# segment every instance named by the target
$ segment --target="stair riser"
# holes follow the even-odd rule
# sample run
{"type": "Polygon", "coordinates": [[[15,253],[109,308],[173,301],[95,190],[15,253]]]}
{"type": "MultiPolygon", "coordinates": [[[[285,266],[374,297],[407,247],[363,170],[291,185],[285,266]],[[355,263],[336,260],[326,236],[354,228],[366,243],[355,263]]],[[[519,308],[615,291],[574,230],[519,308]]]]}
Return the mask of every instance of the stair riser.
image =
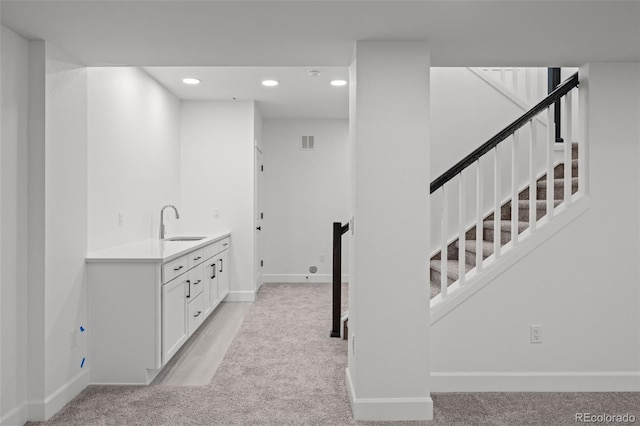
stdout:
{"type": "MultiPolygon", "coordinates": [[[[495,232],[493,228],[485,228],[484,231],[484,240],[489,241],[494,241],[494,238],[495,232]]],[[[501,245],[503,245],[507,243],[511,240],[511,231],[503,230],[501,232],[501,245]]],[[[522,231],[519,232],[522,233],[522,231]]]]}
{"type": "MultiPolygon", "coordinates": [[[[564,200],[564,185],[556,185],[554,189],[554,200],[564,200]]],[[[537,200],[546,200],[547,187],[538,187],[537,190],[537,200]]],[[[572,185],[572,194],[576,193],[578,189],[578,185],[572,185]]]]}
{"type": "MultiPolygon", "coordinates": [[[[554,170],[554,177],[557,178],[564,178],[564,164],[559,164],[554,170]]],[[[572,171],[571,176],[574,177],[578,177],[578,170],[577,166],[572,166],[572,171]]]]}
{"type": "MultiPolygon", "coordinates": [[[[430,269],[430,281],[439,285],[441,281],[441,274],[440,272],[433,269],[430,269]]],[[[448,277],[447,282],[449,286],[451,284],[455,281],[450,277],[448,277]]]]}
{"type": "MultiPolygon", "coordinates": [[[[529,222],[529,208],[528,206],[525,208],[520,207],[518,210],[518,217],[520,222],[529,222]]],[[[503,206],[501,212],[501,220],[511,220],[511,205],[510,201],[507,205],[503,206]]],[[[536,218],[537,220],[543,217],[546,213],[546,206],[541,208],[537,208],[536,218]]]]}

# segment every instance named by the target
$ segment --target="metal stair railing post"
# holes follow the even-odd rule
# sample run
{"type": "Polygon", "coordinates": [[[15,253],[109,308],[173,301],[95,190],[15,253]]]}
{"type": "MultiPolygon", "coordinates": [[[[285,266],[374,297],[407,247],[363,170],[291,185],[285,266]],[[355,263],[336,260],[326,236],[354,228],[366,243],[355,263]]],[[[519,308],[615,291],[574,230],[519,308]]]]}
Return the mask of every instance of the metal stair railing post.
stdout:
{"type": "Polygon", "coordinates": [[[332,329],[330,335],[332,337],[340,337],[341,303],[341,286],[342,266],[341,262],[342,254],[342,235],[348,231],[349,227],[349,223],[343,225],[339,222],[333,222],[333,253],[332,290],[333,294],[332,301],[332,329]]]}

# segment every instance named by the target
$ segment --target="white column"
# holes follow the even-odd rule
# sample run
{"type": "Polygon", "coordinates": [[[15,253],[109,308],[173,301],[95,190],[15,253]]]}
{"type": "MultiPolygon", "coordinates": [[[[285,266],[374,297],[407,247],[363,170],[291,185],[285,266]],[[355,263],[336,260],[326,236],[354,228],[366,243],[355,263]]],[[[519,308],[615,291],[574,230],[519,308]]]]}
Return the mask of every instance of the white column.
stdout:
{"type": "Polygon", "coordinates": [[[355,229],[350,246],[349,352],[348,357],[347,384],[355,420],[426,420],[432,418],[432,401],[430,397],[429,338],[429,118],[429,52],[427,43],[422,41],[365,41],[357,43],[350,71],[350,127],[352,150],[352,207],[355,218],[355,229]]]}

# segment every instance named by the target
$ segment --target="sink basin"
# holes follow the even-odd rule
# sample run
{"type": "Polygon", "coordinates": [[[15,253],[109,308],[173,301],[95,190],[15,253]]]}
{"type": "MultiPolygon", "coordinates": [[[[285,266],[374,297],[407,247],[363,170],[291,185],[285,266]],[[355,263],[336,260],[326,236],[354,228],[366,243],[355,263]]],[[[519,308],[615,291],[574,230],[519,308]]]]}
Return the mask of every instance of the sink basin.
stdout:
{"type": "Polygon", "coordinates": [[[177,236],[175,237],[165,238],[164,241],[177,241],[175,242],[182,241],[198,241],[206,238],[207,237],[197,236],[177,236]]]}

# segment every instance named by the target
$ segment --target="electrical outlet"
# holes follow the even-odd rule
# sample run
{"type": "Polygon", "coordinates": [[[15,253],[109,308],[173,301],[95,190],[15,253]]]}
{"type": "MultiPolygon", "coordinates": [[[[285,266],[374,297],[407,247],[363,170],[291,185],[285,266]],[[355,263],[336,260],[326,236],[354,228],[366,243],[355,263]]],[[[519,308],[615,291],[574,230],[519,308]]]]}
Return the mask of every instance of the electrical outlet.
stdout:
{"type": "Polygon", "coordinates": [[[320,262],[323,263],[325,262],[325,254],[320,254],[320,262]]]}
{"type": "Polygon", "coordinates": [[[530,343],[542,343],[542,325],[531,325],[530,328],[530,343]]]}
{"type": "Polygon", "coordinates": [[[123,227],[124,225],[124,212],[118,212],[118,225],[119,227],[123,227]]]}
{"type": "Polygon", "coordinates": [[[78,338],[77,329],[73,329],[71,330],[70,331],[70,349],[74,349],[77,345],[78,338]]]}

